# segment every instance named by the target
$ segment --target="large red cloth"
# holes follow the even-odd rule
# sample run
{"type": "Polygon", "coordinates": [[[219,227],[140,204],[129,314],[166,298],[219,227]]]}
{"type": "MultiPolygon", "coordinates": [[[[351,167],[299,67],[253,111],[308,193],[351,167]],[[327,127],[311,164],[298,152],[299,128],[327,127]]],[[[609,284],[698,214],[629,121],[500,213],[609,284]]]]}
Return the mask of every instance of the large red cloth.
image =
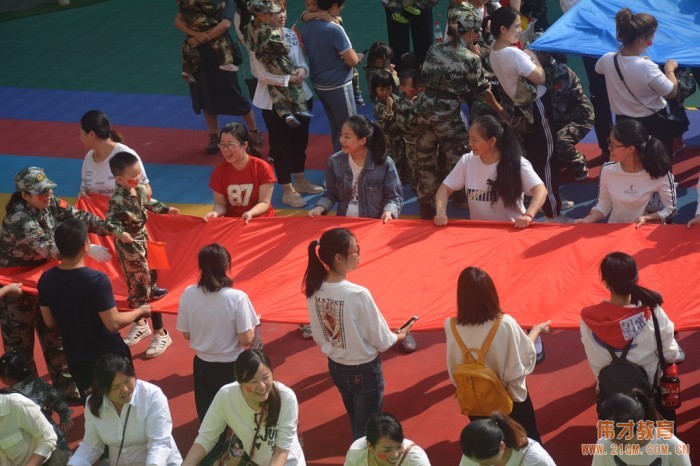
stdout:
{"type": "MultiPolygon", "coordinates": [[[[294,323],[308,322],[305,296],[300,291],[307,260],[307,246],[327,229],[343,225],[354,232],[362,251],[359,269],[350,273],[348,279],[369,289],[390,326],[397,327],[413,314],[421,315],[415,330],[441,330],[445,318],[456,313],[456,281],[462,269],[471,265],[482,267],[493,277],[500,296],[502,308],[526,328],[550,318],[554,328],[577,328],[581,309],[609,297],[600,280],[598,269],[601,259],[610,251],[623,251],[634,256],[640,266],[640,283],[664,295],[664,309],[680,330],[700,329],[700,289],[697,272],[700,228],[687,229],[681,225],[644,226],[639,229],[627,224],[561,225],[536,223],[524,230],[517,230],[508,224],[492,222],[451,221],[448,227],[437,228],[430,221],[398,220],[383,224],[378,220],[328,216],[310,219],[305,217],[258,218],[245,225],[241,219],[217,218],[207,223],[193,216],[150,215],[147,225],[151,239],[166,242],[171,266],[169,270],[159,272],[159,285],[170,289],[169,295],[153,304],[155,310],[176,314],[180,295],[186,286],[196,283],[199,277],[196,255],[202,246],[215,242],[223,244],[233,256],[231,274],[236,286],[247,293],[264,321],[294,323]]],[[[31,293],[42,271],[56,263],[29,270],[0,269],[0,282],[22,281],[31,293]]],[[[108,264],[97,264],[90,260],[89,266],[105,271],[111,278],[119,306],[124,306],[126,288],[116,257],[108,264]]],[[[93,196],[81,200],[78,207],[98,213],[105,212],[107,199],[93,196]]],[[[112,248],[113,239],[93,236],[91,240],[112,248]]]]}

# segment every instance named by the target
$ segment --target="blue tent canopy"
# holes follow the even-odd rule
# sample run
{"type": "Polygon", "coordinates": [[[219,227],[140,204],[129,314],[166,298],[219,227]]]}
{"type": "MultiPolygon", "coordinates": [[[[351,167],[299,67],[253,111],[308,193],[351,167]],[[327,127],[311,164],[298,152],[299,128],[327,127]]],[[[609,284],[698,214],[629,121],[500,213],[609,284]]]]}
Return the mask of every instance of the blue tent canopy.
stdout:
{"type": "Polygon", "coordinates": [[[647,50],[647,55],[655,62],[661,64],[671,57],[683,66],[700,66],[700,0],[580,0],[575,5],[530,46],[534,50],[598,57],[608,52],[619,50],[619,43],[616,39],[615,14],[624,7],[630,8],[634,13],[646,12],[658,20],[658,28],[651,47],[647,50]]]}

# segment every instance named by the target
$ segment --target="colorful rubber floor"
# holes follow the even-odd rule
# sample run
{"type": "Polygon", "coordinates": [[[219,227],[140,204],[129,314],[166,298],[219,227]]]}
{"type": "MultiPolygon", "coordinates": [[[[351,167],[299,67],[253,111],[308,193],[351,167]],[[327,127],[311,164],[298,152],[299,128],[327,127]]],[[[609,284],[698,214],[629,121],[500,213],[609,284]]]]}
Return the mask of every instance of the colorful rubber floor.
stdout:
{"type": "MultiPolygon", "coordinates": [[[[195,215],[207,211],[212,200],[207,184],[211,168],[220,161],[220,156],[204,154],[207,136],[203,119],[192,112],[186,84],[179,77],[181,35],[171,24],[176,11],[172,2],[146,2],[122,0],[0,23],[0,32],[6,40],[0,50],[0,195],[3,204],[13,190],[12,175],[30,164],[44,167],[51,178],[58,183],[57,195],[70,198],[77,194],[84,151],[78,139],[80,115],[95,107],[109,114],[113,125],[143,158],[156,196],[195,215]]],[[[426,449],[434,465],[459,464],[459,433],[467,421],[459,414],[444,366],[444,336],[441,331],[417,334],[418,352],[407,356],[392,348],[383,357],[387,385],[384,408],[401,418],[406,435],[426,449]]],[[[527,380],[546,447],[559,464],[590,465],[590,458],[581,455],[581,444],[595,442],[594,378],[589,370],[577,332],[559,331],[545,338],[547,358],[527,380]]],[[[264,324],[262,332],[266,347],[276,367],[276,377],[294,389],[300,401],[300,425],[307,462],[314,465],[339,464],[352,440],[342,402],[327,374],[326,361],[312,342],[302,340],[294,325],[264,324]]],[[[175,426],[174,435],[184,456],[193,440],[199,424],[194,409],[190,360],[193,354],[175,327],[175,317],[166,315],[165,322],[175,342],[159,360],[145,360],[146,342],[133,348],[138,375],[161,386],[169,398],[175,426]]],[[[691,454],[700,435],[700,341],[698,332],[683,333],[678,337],[689,358],[681,368],[684,404],[679,411],[679,435],[691,444],[691,454]]],[[[680,184],[678,223],[694,216],[696,199],[694,188],[700,168],[696,161],[700,148],[700,112],[691,112],[692,129],[686,136],[687,147],[674,161],[674,173],[680,184]]],[[[380,2],[349,1],[342,16],[357,51],[366,49],[373,41],[387,38],[380,2]]],[[[589,181],[576,183],[563,173],[562,195],[577,205],[566,214],[582,218],[593,204],[597,189],[596,178],[601,159],[592,133],[580,145],[594,168],[589,181]]],[[[307,165],[309,178],[319,184],[332,146],[322,106],[314,106],[307,165]]],[[[304,209],[286,209],[281,203],[281,191],[278,187],[272,200],[279,215],[304,215],[304,209]]],[[[75,411],[76,426],[68,434],[74,447],[82,435],[82,408],[75,411]]],[[[407,188],[404,215],[415,216],[418,212],[414,195],[407,188]]],[[[290,2],[289,27],[302,9],[303,1],[290,2]]],[[[451,211],[450,216],[468,218],[465,211],[451,211]]],[[[370,116],[370,104],[360,110],[370,116]]],[[[695,280],[695,271],[688,271],[690,279],[695,280]]],[[[233,119],[223,116],[221,125],[233,119]]],[[[306,198],[313,205],[313,195],[306,198]]],[[[550,11],[557,3],[551,0],[550,11]]]]}

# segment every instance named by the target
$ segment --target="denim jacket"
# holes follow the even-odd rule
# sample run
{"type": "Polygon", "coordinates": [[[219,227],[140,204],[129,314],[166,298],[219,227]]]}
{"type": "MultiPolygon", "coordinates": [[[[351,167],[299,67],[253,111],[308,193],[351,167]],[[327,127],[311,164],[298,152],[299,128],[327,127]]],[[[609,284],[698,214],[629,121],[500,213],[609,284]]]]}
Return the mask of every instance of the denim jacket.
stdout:
{"type": "MultiPolygon", "coordinates": [[[[391,211],[393,218],[398,218],[403,202],[402,186],[394,162],[388,155],[383,165],[375,165],[371,152],[368,150],[358,187],[359,204],[358,208],[360,217],[369,218],[380,218],[384,211],[391,211]]],[[[316,205],[325,208],[327,213],[338,202],[337,216],[345,216],[351,199],[353,176],[348,160],[349,155],[342,152],[337,152],[329,158],[325,177],[326,191],[316,205]]]]}

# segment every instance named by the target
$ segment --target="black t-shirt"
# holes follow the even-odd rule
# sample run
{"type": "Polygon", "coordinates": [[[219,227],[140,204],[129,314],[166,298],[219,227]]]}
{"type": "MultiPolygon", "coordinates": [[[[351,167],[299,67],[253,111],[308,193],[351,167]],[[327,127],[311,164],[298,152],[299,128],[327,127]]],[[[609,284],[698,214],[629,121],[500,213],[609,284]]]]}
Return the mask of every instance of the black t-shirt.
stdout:
{"type": "Polygon", "coordinates": [[[69,270],[55,267],[43,273],[38,282],[39,305],[49,307],[62,337],[65,353],[69,363],[93,363],[106,353],[115,353],[130,358],[130,351],[118,332],[109,331],[105,326],[99,314],[112,308],[116,305],[113,294],[111,283],[107,275],[99,271],[85,267],[69,270]]]}

